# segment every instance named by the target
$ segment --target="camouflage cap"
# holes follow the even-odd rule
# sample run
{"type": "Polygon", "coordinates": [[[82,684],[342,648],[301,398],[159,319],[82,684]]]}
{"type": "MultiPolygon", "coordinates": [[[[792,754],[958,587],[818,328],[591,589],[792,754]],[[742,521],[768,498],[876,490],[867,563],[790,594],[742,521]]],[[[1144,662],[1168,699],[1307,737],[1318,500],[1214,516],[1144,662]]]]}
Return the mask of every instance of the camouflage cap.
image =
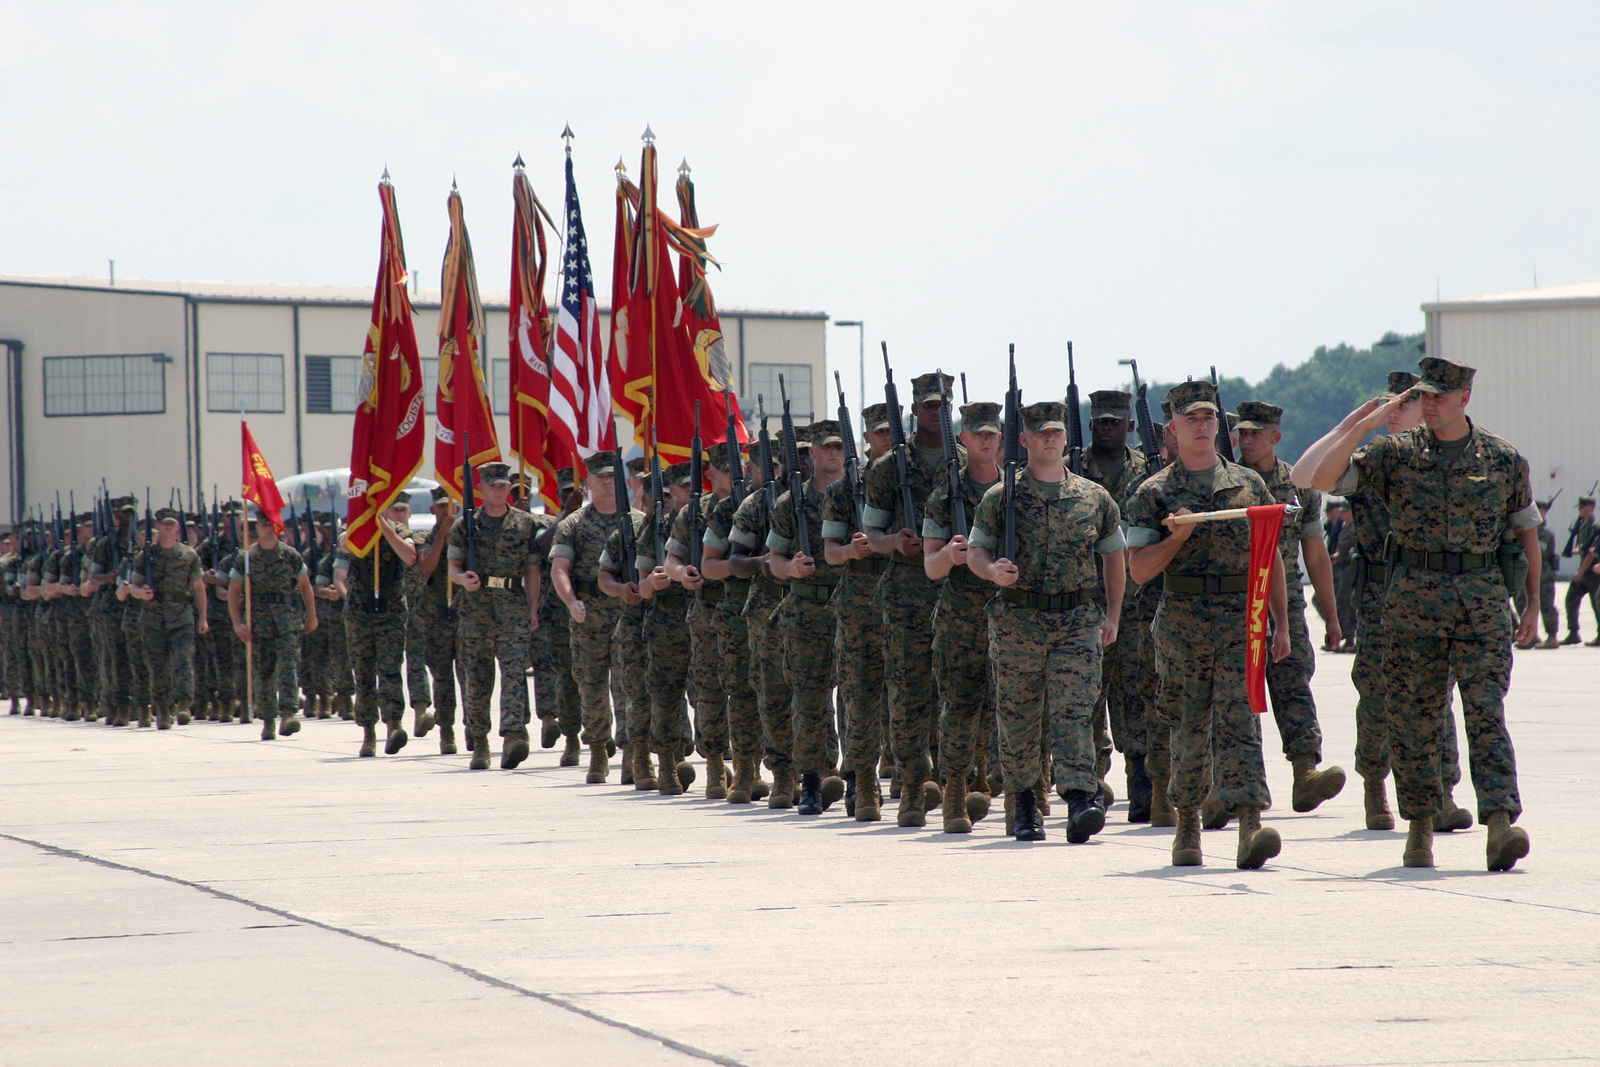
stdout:
{"type": "MultiPolygon", "coordinates": [[[[1175,386],[1167,393],[1172,417],[1180,416],[1201,408],[1208,408],[1214,412],[1220,412],[1215,387],[1208,381],[1188,381],[1175,386]]],[[[1167,405],[1163,405],[1164,413],[1167,405]]]]}
{"type": "Polygon", "coordinates": [[[1391,371],[1387,377],[1387,392],[1392,395],[1399,395],[1408,391],[1414,387],[1419,380],[1418,375],[1408,371],[1391,371]]]}
{"type": "MultiPolygon", "coordinates": [[[[626,461],[625,467],[629,476],[637,479],[643,477],[648,465],[647,459],[642,455],[626,461]]],[[[590,459],[590,472],[594,473],[593,458],[590,459]]]]}
{"type": "Polygon", "coordinates": [[[225,515],[238,515],[243,513],[244,509],[244,505],[242,501],[234,500],[230,500],[220,506],[219,513],[225,515]]]}
{"type": "Polygon", "coordinates": [[[398,508],[402,508],[408,511],[411,510],[411,505],[409,495],[405,493],[401,493],[390,502],[385,510],[392,510],[398,508]]]}
{"type": "Polygon", "coordinates": [[[1471,388],[1476,370],[1438,357],[1425,357],[1418,362],[1422,377],[1413,387],[1427,393],[1442,394],[1471,388]]]}
{"type": "Polygon", "coordinates": [[[1053,430],[1065,430],[1067,413],[1065,404],[1053,401],[1042,401],[1023,407],[1022,414],[1023,429],[1031,433],[1038,433],[1053,430]]]}
{"type": "Polygon", "coordinates": [[[510,485],[512,481],[510,466],[502,462],[489,462],[481,465],[477,468],[480,484],[485,485],[510,485]]]}
{"type": "Polygon", "coordinates": [[[431,504],[437,505],[450,500],[450,495],[448,489],[442,485],[434,487],[431,491],[431,504]]]}
{"type": "Polygon", "coordinates": [[[178,523],[180,516],[178,509],[169,506],[160,508],[154,513],[154,521],[158,523],[165,523],[167,522],[178,523]]]}
{"type": "Polygon", "coordinates": [[[1002,433],[1001,405],[990,402],[973,402],[960,406],[963,432],[980,433],[993,432],[1002,433]]]}
{"type": "Polygon", "coordinates": [[[1232,412],[1227,412],[1226,417],[1227,428],[1231,432],[1237,429],[1239,421],[1239,416],[1232,412]]]}
{"type": "Polygon", "coordinates": [[[706,451],[707,461],[714,469],[722,471],[729,471],[731,467],[729,456],[729,442],[723,441],[711,445],[706,451]]]}
{"type": "MultiPolygon", "coordinates": [[[[1281,422],[1283,408],[1261,402],[1253,401],[1244,401],[1237,408],[1237,421],[1236,425],[1238,429],[1260,430],[1277,429],[1281,422]]],[[[1230,416],[1230,426],[1235,425],[1230,416]]]]}
{"type": "Polygon", "coordinates": [[[950,375],[939,372],[932,372],[912,378],[912,387],[913,403],[937,400],[942,402],[950,399],[954,378],[950,375]]]}
{"type": "Polygon", "coordinates": [[[137,510],[137,498],[132,495],[127,495],[114,498],[111,501],[111,505],[114,511],[119,512],[133,512],[137,510]]]}
{"type": "MultiPolygon", "coordinates": [[[[89,525],[93,524],[97,521],[97,517],[93,511],[85,511],[78,515],[76,521],[77,525],[89,525]]],[[[191,517],[191,521],[198,521],[191,517]]]]}
{"type": "Polygon", "coordinates": [[[834,444],[842,444],[842,438],[839,423],[835,420],[820,420],[815,422],[808,428],[807,436],[811,444],[817,447],[834,444]]]}
{"type": "Polygon", "coordinates": [[[1100,390],[1089,393],[1091,408],[1091,421],[1106,418],[1125,420],[1130,418],[1132,396],[1128,392],[1113,390],[1100,390]]]}
{"type": "Polygon", "coordinates": [[[573,490],[576,484],[574,467],[562,467],[556,471],[556,480],[558,492],[563,495],[573,490]]]}
{"type": "Polygon", "coordinates": [[[861,419],[863,432],[876,432],[887,431],[890,427],[890,421],[887,403],[876,403],[862,408],[861,419]]]}
{"type": "Polygon", "coordinates": [[[586,461],[587,470],[590,475],[600,475],[613,473],[618,459],[617,453],[611,450],[599,450],[588,457],[586,461]]]}
{"type": "Polygon", "coordinates": [[[1170,400],[1163,400],[1160,404],[1160,408],[1162,412],[1163,418],[1166,422],[1170,422],[1172,415],[1172,408],[1170,400]]]}
{"type": "Polygon", "coordinates": [[[1580,508],[1587,506],[1595,506],[1596,502],[1595,498],[1587,496],[1579,496],[1576,506],[1580,508]]]}
{"type": "Polygon", "coordinates": [[[675,486],[689,485],[691,480],[691,464],[687,461],[673,463],[667,467],[664,474],[667,484],[675,486]]]}

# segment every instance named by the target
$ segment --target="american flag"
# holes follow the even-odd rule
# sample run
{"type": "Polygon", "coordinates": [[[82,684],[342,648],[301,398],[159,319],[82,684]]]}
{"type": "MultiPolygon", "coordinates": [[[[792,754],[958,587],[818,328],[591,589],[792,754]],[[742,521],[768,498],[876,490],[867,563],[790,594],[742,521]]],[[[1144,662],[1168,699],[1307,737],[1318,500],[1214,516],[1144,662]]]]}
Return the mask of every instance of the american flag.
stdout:
{"type": "Polygon", "coordinates": [[[592,273],[570,155],[566,159],[564,220],[565,234],[562,269],[562,286],[552,364],[549,409],[552,421],[571,437],[573,447],[582,458],[616,445],[612,437],[610,384],[601,348],[599,319],[592,273]]]}

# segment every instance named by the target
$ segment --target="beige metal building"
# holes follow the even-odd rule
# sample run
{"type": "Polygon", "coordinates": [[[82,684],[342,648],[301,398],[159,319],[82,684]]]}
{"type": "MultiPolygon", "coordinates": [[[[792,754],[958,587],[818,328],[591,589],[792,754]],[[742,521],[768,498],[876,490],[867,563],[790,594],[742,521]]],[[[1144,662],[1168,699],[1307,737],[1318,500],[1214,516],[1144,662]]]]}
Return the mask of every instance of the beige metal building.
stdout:
{"type": "MultiPolygon", "coordinates": [[[[348,465],[358,369],[370,318],[371,288],[142,281],[0,276],[0,344],[6,351],[5,453],[0,498],[5,517],[14,521],[26,507],[73,491],[83,503],[104,481],[115,493],[157,488],[162,500],[169,486],[237,494],[240,471],[239,415],[242,410],[277,476],[348,465]]],[[[719,308],[740,397],[776,396],[779,372],[790,382],[798,417],[828,411],[824,348],[827,318],[823,312],[719,308]]],[[[503,450],[508,442],[508,294],[486,293],[487,351],[503,450]]],[[[418,342],[428,377],[427,404],[432,408],[439,293],[425,290],[414,296],[418,342]]],[[[602,314],[602,333],[608,336],[610,315],[602,314]]],[[[420,473],[431,474],[431,450],[420,473]]]]}
{"type": "Polygon", "coordinates": [[[1478,368],[1468,413],[1477,424],[1511,441],[1529,461],[1535,497],[1546,499],[1563,490],[1549,518],[1560,548],[1575,514],[1576,500],[1600,478],[1600,419],[1595,408],[1600,399],[1600,283],[1600,279],[1524,290],[1496,293],[1424,304],[1427,353],[1478,368]]]}

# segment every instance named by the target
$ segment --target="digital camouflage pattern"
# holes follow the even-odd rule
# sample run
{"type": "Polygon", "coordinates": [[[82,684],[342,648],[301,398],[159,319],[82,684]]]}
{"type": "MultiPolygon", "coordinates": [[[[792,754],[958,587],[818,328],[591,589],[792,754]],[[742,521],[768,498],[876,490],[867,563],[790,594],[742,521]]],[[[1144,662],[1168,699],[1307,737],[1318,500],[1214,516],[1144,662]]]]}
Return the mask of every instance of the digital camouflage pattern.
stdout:
{"type": "Polygon", "coordinates": [[[1299,562],[1300,542],[1322,536],[1322,494],[1313,488],[1297,489],[1290,481],[1291,464],[1279,458],[1272,472],[1261,475],[1275,503],[1286,504],[1298,500],[1300,511],[1285,514],[1279,542],[1280,558],[1284,561],[1287,593],[1290,652],[1282,661],[1268,661],[1265,674],[1272,712],[1279,732],[1285,758],[1310,755],[1317,763],[1321,761],[1322,738],[1310,682],[1315,670],[1315,650],[1307,627],[1304,589],[1299,562]]]}
{"type": "MultiPolygon", "coordinates": [[[[784,670],[782,630],[773,622],[773,615],[786,591],[782,585],[763,575],[753,580],[742,611],[750,642],[751,676],[758,699],[766,766],[775,772],[792,770],[792,692],[784,670]]],[[[750,494],[735,511],[729,541],[753,556],[765,553],[769,524],[765,493],[757,491],[750,494]]]]}
{"type": "MultiPolygon", "coordinates": [[[[502,516],[491,516],[482,505],[474,512],[476,572],[485,585],[474,592],[455,587],[455,603],[459,612],[457,656],[467,680],[463,721],[471,738],[487,737],[491,726],[490,708],[498,669],[500,686],[499,736],[525,738],[529,717],[526,668],[536,602],[523,585],[530,567],[536,570],[541,558],[534,542],[540,530],[530,513],[510,506],[502,516]],[[518,586],[513,589],[488,589],[489,578],[510,579],[518,586]]],[[[449,532],[448,559],[464,568],[466,559],[466,523],[458,520],[449,532]]]]}
{"type": "MultiPolygon", "coordinates": [[[[1510,680],[1512,621],[1504,579],[1494,559],[1488,566],[1452,573],[1396,564],[1382,611],[1391,638],[1384,662],[1391,757],[1401,818],[1418,820],[1439,813],[1443,795],[1439,777],[1441,724],[1453,675],[1462,698],[1472,776],[1482,822],[1493,811],[1506,811],[1514,822],[1521,810],[1512,745],[1505,723],[1503,702],[1510,680]]],[[[1396,543],[1419,552],[1497,553],[1506,529],[1535,525],[1527,461],[1506,441],[1471,424],[1464,450],[1454,462],[1447,460],[1434,433],[1425,427],[1377,439],[1356,452],[1339,488],[1368,491],[1385,504],[1396,543]]]]}
{"type": "MultiPolygon", "coordinates": [[[[682,750],[693,744],[686,695],[691,644],[687,615],[687,598],[681,584],[675,581],[645,602],[641,635],[646,653],[646,685],[651,703],[647,730],[636,732],[635,727],[645,725],[643,716],[629,716],[629,736],[636,743],[647,738],[651,751],[662,755],[670,747],[682,750]]],[[[637,570],[642,577],[655,568],[658,561],[652,556],[653,520],[646,513],[636,513],[635,528],[637,570]]],[[[619,530],[613,529],[600,564],[621,581],[627,580],[619,530]]]]}
{"type": "Polygon", "coordinates": [[[799,773],[831,773],[834,768],[828,753],[828,726],[832,713],[833,665],[836,619],[829,602],[845,568],[830,566],[823,557],[823,508],[825,492],[808,480],[802,487],[809,545],[799,545],[795,502],[791,493],[782,493],[771,516],[766,546],[787,556],[803,551],[815,561],[816,570],[806,579],[793,579],[773,618],[783,638],[785,676],[791,690],[790,715],[793,765],[799,773]]]}
{"type": "MultiPolygon", "coordinates": [[[[272,550],[255,543],[248,551],[248,575],[250,586],[250,613],[247,621],[253,640],[253,652],[255,713],[265,719],[275,713],[286,718],[298,710],[300,645],[306,619],[298,578],[308,573],[300,552],[280,542],[272,550]]],[[[240,553],[234,560],[229,580],[246,581],[245,553],[240,553]]],[[[241,591],[241,610],[244,605],[241,591]]]]}
{"type": "MultiPolygon", "coordinates": [[[[448,542],[433,572],[425,581],[414,615],[420,622],[425,642],[425,661],[431,677],[435,721],[443,728],[453,728],[457,721],[457,680],[463,693],[466,688],[465,668],[457,659],[459,613],[453,601],[453,591],[460,588],[450,584],[448,576],[448,542]]],[[[427,531],[418,544],[419,555],[431,551],[435,538],[441,534],[437,525],[427,531]]]]}
{"type": "MultiPolygon", "coordinates": [[[[623,605],[621,600],[603,595],[598,586],[597,574],[608,539],[617,528],[618,515],[600,513],[591,503],[561,520],[550,553],[551,560],[568,558],[575,597],[586,605],[585,622],[569,622],[572,668],[579,694],[583,727],[582,744],[590,746],[612,740],[610,675],[612,659],[612,640],[623,605]]],[[[642,513],[630,511],[631,520],[636,522],[642,513]]]]}
{"type": "MultiPolygon", "coordinates": [[[[530,664],[534,679],[534,710],[540,720],[555,719],[565,737],[577,737],[581,727],[581,707],[576,682],[572,674],[571,641],[566,607],[555,593],[550,573],[550,561],[547,553],[538,553],[541,584],[538,608],[539,628],[533,633],[530,645],[530,664]]],[[[557,523],[557,516],[549,514],[533,514],[536,539],[557,523]]]]}
{"type": "MultiPolygon", "coordinates": [[[[879,578],[890,564],[886,556],[874,554],[863,560],[852,560],[846,567],[831,601],[836,617],[835,662],[840,695],[847,707],[848,722],[843,769],[875,779],[889,733],[888,705],[884,663],[884,618],[873,601],[879,578]]],[[[847,482],[843,478],[828,487],[823,506],[823,536],[847,544],[858,529],[847,482]]]]}
{"type": "Polygon", "coordinates": [[[364,726],[382,721],[393,726],[400,724],[405,706],[401,672],[401,663],[406,639],[405,566],[384,537],[380,536],[366,557],[354,557],[342,545],[335,556],[334,569],[344,571],[347,590],[344,618],[347,652],[355,682],[355,721],[364,726]]]}
{"type": "MultiPolygon", "coordinates": [[[[691,639],[688,682],[694,694],[696,751],[702,756],[723,755],[729,751],[728,693],[718,658],[720,602],[724,592],[724,582],[707,580],[699,592],[689,594],[687,618],[691,639]]],[[[689,506],[685,505],[674,517],[667,549],[686,563],[691,559],[689,540],[689,506]]],[[[700,498],[702,531],[721,501],[712,493],[702,493],[700,498]]]]}
{"type": "MultiPolygon", "coordinates": [[[[1102,777],[1108,767],[1111,746],[1129,756],[1144,756],[1148,750],[1147,731],[1140,702],[1133,692],[1137,678],[1135,666],[1123,660],[1140,655],[1139,638],[1124,643],[1119,631],[1119,640],[1103,651],[1101,689],[1096,701],[1094,720],[1097,766],[1102,777]]],[[[1083,451],[1080,474],[1104,488],[1119,505],[1145,479],[1149,464],[1143,452],[1125,445],[1120,459],[1114,463],[1103,460],[1091,448],[1083,451]]],[[[1097,394],[1103,398],[1091,411],[1097,419],[1102,413],[1127,419],[1129,395],[1118,391],[1099,391],[1091,395],[1092,404],[1097,394]]],[[[1139,596],[1139,586],[1130,579],[1126,580],[1122,615],[1126,620],[1139,596]]],[[[1096,594],[1102,608],[1106,608],[1103,588],[1096,594]]]]}
{"type": "MultiPolygon", "coordinates": [[[[758,761],[762,754],[762,728],[759,700],[751,678],[752,665],[749,628],[742,614],[752,583],[745,579],[729,578],[723,582],[723,594],[710,613],[717,636],[717,661],[723,690],[727,695],[728,742],[734,756],[758,761]]],[[[726,557],[731,554],[731,534],[736,507],[731,496],[717,501],[707,518],[703,544],[716,549],[726,557]]]]}
{"type": "Polygon", "coordinates": [[[186,545],[179,544],[166,549],[158,545],[142,549],[133,556],[132,571],[136,583],[143,584],[147,556],[152,568],[151,586],[156,598],[143,604],[140,620],[151,703],[186,709],[194,695],[193,663],[196,625],[192,587],[201,579],[201,563],[195,551],[186,545]]]}
{"type": "MultiPolygon", "coordinates": [[[[1224,808],[1270,808],[1258,720],[1250,710],[1245,685],[1245,593],[1191,594],[1167,593],[1155,580],[1143,594],[1161,592],[1153,623],[1160,688],[1156,710],[1172,727],[1169,796],[1177,808],[1199,808],[1212,786],[1224,808]]],[[[1146,480],[1128,499],[1126,514],[1130,546],[1153,544],[1167,536],[1161,520],[1183,508],[1198,512],[1271,504],[1272,499],[1258,473],[1220,459],[1206,472],[1191,472],[1177,461],[1146,480]]],[[[1248,572],[1250,535],[1248,522],[1200,523],[1166,568],[1166,574],[1186,576],[1243,576],[1248,572]]]]}

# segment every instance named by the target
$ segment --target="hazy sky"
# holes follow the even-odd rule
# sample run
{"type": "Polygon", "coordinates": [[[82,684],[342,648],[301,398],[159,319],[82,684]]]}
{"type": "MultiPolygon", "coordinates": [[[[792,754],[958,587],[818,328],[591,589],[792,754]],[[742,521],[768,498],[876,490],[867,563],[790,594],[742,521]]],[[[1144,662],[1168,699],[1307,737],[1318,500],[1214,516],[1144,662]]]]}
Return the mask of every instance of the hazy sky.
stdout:
{"type": "MultiPolygon", "coordinates": [[[[1061,391],[1064,341],[1075,340],[1085,389],[1113,384],[1116,358],[1137,357],[1147,377],[1177,379],[1213,363],[1253,379],[1324,344],[1371,342],[1387,330],[1420,331],[1423,300],[1529,286],[1600,276],[1593,193],[1600,187],[1600,6],[1580,3],[1408,3],[692,4],[44,4],[3,0],[0,4],[0,273],[102,275],[114,256],[119,277],[372,284],[379,244],[377,179],[386,164],[394,177],[411,266],[436,287],[451,176],[458,178],[485,289],[508,287],[512,158],[520,151],[546,204],[562,199],[560,129],[569,122],[598,285],[608,296],[615,162],[636,170],[645,122],[656,132],[666,179],[685,155],[694,169],[702,221],[722,225],[710,248],[726,267],[712,285],[721,305],[811,309],[866,321],[869,347],[886,338],[900,373],[967,368],[977,391],[999,395],[1007,342],[1016,342],[1025,390],[1036,398],[1061,391]]],[[[831,328],[830,362],[854,370],[856,332],[831,328]]]]}

